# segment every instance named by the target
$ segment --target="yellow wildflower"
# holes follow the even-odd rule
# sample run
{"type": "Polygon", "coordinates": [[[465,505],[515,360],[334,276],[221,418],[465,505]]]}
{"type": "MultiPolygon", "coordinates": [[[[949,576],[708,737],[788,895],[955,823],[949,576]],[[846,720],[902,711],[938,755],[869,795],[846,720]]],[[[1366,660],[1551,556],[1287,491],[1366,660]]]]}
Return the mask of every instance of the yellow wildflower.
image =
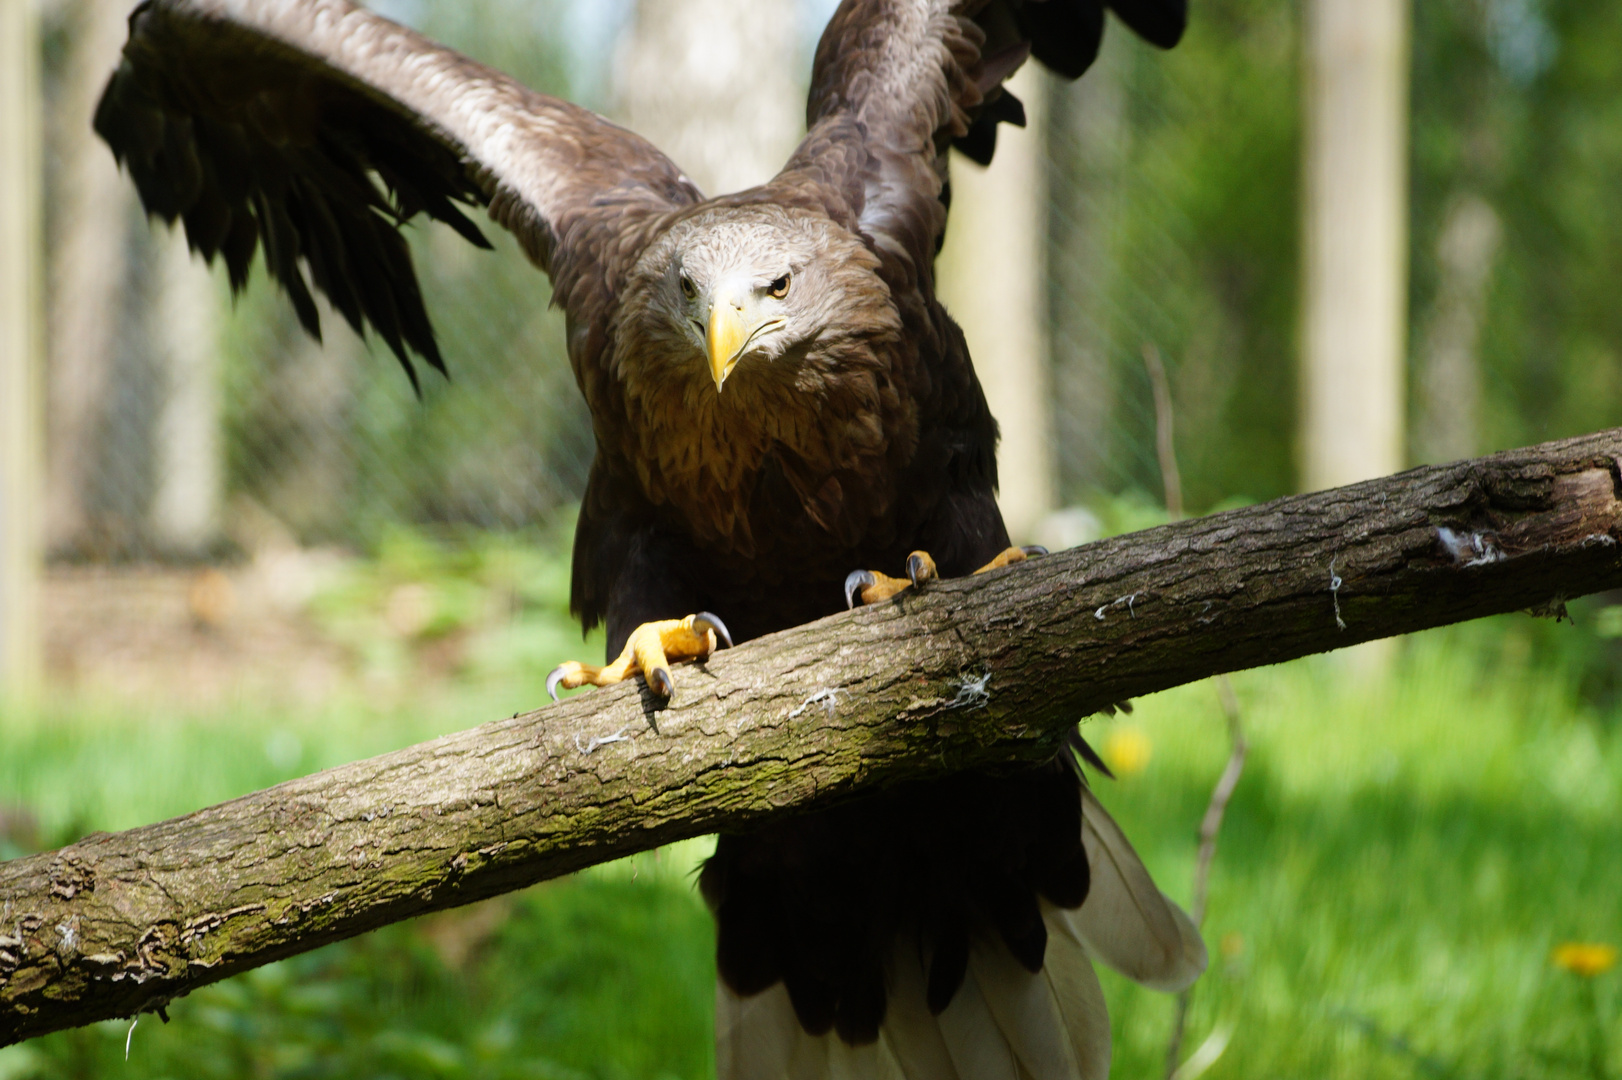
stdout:
{"type": "Polygon", "coordinates": [[[1553,949],[1551,960],[1554,965],[1585,978],[1591,978],[1609,971],[1618,961],[1618,949],[1608,944],[1596,943],[1566,942],[1553,949]]]}
{"type": "Polygon", "coordinates": [[[1151,741],[1145,732],[1135,727],[1116,727],[1106,737],[1102,750],[1104,759],[1114,773],[1124,778],[1136,775],[1144,771],[1152,754],[1151,741]]]}

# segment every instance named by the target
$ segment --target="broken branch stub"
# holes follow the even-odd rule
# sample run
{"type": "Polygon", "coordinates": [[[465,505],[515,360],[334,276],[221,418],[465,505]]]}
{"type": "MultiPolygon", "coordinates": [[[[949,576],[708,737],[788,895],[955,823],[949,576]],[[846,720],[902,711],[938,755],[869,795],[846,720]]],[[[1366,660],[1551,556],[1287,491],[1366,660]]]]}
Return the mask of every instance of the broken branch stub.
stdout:
{"type": "Polygon", "coordinates": [[[1566,598],[1622,585],[1622,428],[1172,524],[952,581],[762,639],[676,670],[676,697],[666,706],[637,683],[577,696],[557,705],[280,785],[182,817],[0,865],[0,1045],[91,1021],[152,1011],[199,985],[411,916],[468,902],[686,837],[743,828],[879,786],[938,776],[986,763],[1047,759],[1076,720],[1113,703],[1217,674],[1509,610],[1558,610],[1566,598]]]}

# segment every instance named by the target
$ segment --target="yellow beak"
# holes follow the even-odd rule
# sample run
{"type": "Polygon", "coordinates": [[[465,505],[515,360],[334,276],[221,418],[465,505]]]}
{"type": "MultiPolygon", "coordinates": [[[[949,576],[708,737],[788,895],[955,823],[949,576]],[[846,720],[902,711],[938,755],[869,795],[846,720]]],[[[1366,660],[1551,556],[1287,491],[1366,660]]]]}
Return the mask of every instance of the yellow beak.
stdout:
{"type": "Polygon", "coordinates": [[[718,394],[738,359],[738,354],[749,338],[750,334],[741,312],[730,302],[720,298],[711,308],[707,334],[707,352],[713,378],[718,394]]]}

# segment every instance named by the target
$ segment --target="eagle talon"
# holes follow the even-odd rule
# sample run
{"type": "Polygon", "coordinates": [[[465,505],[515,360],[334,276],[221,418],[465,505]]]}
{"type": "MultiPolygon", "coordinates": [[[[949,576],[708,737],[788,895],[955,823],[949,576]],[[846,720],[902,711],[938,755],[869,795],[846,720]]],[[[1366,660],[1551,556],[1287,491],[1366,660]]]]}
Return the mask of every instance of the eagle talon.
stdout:
{"type": "Polygon", "coordinates": [[[854,608],[858,590],[865,590],[877,584],[877,579],[871,571],[858,569],[851,572],[845,580],[844,589],[847,606],[847,611],[854,608]]]}
{"type": "Polygon", "coordinates": [[[911,587],[913,582],[906,578],[891,577],[882,573],[866,570],[856,570],[846,577],[845,587],[847,607],[854,607],[857,596],[864,605],[872,605],[889,598],[911,587]]]}
{"type": "MultiPolygon", "coordinates": [[[[917,588],[929,581],[938,579],[940,574],[934,559],[927,551],[917,550],[909,554],[906,561],[906,579],[892,578],[884,574],[866,570],[853,570],[845,580],[844,589],[848,609],[854,608],[858,594],[864,604],[873,604],[889,598],[910,587],[917,588]]],[[[1048,555],[1047,549],[1039,545],[1030,545],[1022,547],[1008,547],[975,573],[981,573],[1032,557],[1048,555]]]]}
{"type": "Polygon", "coordinates": [[[973,573],[978,574],[1026,560],[1027,558],[1047,555],[1048,551],[1045,547],[1038,545],[1030,545],[1021,547],[1012,546],[1005,549],[989,562],[973,573]]]}
{"type": "Polygon", "coordinates": [[[853,608],[858,594],[864,605],[870,605],[894,596],[906,589],[919,586],[924,582],[937,578],[939,574],[933,558],[926,551],[914,551],[908,557],[906,563],[906,578],[894,578],[882,573],[863,569],[852,571],[845,580],[846,609],[853,608]]]}
{"type": "Polygon", "coordinates": [[[558,666],[546,677],[548,695],[556,702],[559,688],[572,689],[585,685],[608,686],[625,680],[636,674],[642,674],[651,691],[667,698],[674,693],[674,682],[668,666],[671,661],[705,658],[724,643],[729,648],[733,643],[729,630],[719,617],[707,611],[681,619],[644,623],[632,630],[618,659],[603,667],[593,667],[572,660],[558,666]]]}
{"type": "Polygon", "coordinates": [[[553,702],[560,700],[558,686],[565,676],[570,663],[564,663],[554,668],[548,675],[546,681],[546,690],[553,702]]]}
{"type": "Polygon", "coordinates": [[[718,639],[729,648],[733,648],[733,642],[729,630],[719,616],[709,612],[701,612],[692,617],[692,629],[702,632],[707,629],[714,631],[718,639]]]}
{"type": "Polygon", "coordinates": [[[906,568],[908,577],[913,587],[918,587],[924,582],[938,578],[938,570],[931,556],[926,551],[914,551],[907,557],[906,568]]]}

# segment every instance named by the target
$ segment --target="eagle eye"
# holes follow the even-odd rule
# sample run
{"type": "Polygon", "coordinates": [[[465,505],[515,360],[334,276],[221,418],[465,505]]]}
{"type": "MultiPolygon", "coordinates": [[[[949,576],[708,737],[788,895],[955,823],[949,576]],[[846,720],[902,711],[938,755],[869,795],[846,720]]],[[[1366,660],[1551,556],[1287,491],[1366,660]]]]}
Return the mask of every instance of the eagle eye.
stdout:
{"type": "Polygon", "coordinates": [[[696,287],[690,278],[683,274],[680,279],[680,285],[684,296],[689,300],[695,299],[697,295],[697,291],[696,287]]]}
{"type": "Polygon", "coordinates": [[[776,299],[781,299],[787,296],[790,283],[790,274],[785,274],[769,283],[767,290],[768,295],[776,299]]]}

